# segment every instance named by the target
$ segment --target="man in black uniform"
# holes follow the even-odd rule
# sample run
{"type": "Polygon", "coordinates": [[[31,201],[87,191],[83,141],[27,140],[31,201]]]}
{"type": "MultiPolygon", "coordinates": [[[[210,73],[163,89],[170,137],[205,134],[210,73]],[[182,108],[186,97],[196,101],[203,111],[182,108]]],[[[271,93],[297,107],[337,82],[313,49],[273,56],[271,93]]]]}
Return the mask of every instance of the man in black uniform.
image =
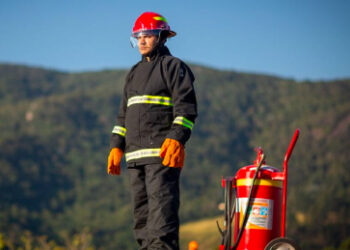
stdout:
{"type": "Polygon", "coordinates": [[[172,56],[165,45],[166,39],[177,35],[170,28],[165,18],[159,14],[151,12],[145,12],[136,20],[133,30],[132,39],[139,49],[142,58],[128,73],[116,123],[111,136],[111,149],[108,159],[108,173],[114,175],[120,175],[120,161],[125,151],[125,156],[129,175],[134,217],[134,231],[135,237],[141,249],[179,249],[179,220],[178,216],[179,202],[179,180],[181,168],[184,164],[185,153],[184,146],[190,136],[197,113],[197,106],[195,92],[193,86],[194,76],[189,67],[179,59],[172,56]]]}

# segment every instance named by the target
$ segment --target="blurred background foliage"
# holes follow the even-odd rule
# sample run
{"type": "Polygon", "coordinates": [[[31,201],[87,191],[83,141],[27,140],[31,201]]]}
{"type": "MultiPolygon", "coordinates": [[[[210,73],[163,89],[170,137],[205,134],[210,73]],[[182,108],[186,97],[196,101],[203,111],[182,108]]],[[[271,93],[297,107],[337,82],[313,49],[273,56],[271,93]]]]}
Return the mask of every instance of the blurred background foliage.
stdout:
{"type": "MultiPolygon", "coordinates": [[[[109,137],[114,124],[127,70],[109,70],[97,72],[69,73],[25,66],[1,64],[0,72],[0,249],[137,249],[132,234],[132,218],[128,188],[127,171],[124,167],[120,177],[106,175],[106,163],[109,147],[109,137]]],[[[187,157],[181,180],[181,222],[185,223],[219,216],[218,204],[223,201],[223,191],[221,187],[221,176],[234,175],[241,166],[252,164],[256,156],[254,148],[261,146],[267,156],[267,164],[281,168],[286,150],[296,128],[301,128],[301,134],[290,161],[287,218],[287,235],[297,241],[305,249],[348,249],[350,225],[350,173],[348,169],[350,141],[350,79],[321,82],[298,82],[273,76],[224,71],[191,64],[196,77],[195,84],[199,106],[199,115],[190,141],[185,148],[187,157]]]]}

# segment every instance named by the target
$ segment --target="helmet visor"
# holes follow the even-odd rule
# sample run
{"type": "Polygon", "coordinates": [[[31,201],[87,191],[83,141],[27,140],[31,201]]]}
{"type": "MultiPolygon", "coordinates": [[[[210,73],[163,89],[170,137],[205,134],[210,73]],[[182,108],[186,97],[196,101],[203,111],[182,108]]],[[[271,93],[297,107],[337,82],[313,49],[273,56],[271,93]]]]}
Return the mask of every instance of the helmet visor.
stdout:
{"type": "Polygon", "coordinates": [[[133,33],[132,34],[130,38],[131,45],[133,48],[137,47],[138,41],[141,37],[145,37],[154,36],[159,37],[161,30],[146,30],[142,31],[133,33]]]}

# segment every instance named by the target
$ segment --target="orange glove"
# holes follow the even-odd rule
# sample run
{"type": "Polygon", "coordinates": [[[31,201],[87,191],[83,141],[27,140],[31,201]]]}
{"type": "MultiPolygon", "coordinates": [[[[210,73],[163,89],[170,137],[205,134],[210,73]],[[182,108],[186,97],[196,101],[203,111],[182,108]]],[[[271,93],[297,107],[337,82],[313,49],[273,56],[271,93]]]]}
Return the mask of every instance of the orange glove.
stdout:
{"type": "Polygon", "coordinates": [[[123,155],[123,151],[121,149],[117,148],[112,148],[109,154],[108,159],[108,165],[107,170],[108,174],[115,175],[120,175],[121,170],[120,169],[120,165],[121,159],[123,155]]]}
{"type": "Polygon", "coordinates": [[[184,163],[185,153],[184,146],[179,142],[177,140],[166,138],[163,144],[162,145],[160,153],[160,157],[164,159],[162,163],[163,163],[164,166],[175,167],[183,167],[184,163]]]}

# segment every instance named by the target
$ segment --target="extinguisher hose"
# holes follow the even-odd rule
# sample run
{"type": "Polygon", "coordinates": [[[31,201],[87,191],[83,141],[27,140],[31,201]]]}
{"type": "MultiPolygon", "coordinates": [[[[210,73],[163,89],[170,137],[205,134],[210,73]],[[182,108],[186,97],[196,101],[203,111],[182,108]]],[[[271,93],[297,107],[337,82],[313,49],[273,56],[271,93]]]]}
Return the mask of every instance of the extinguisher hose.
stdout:
{"type": "Polygon", "coordinates": [[[260,168],[265,159],[265,155],[263,153],[261,156],[261,159],[258,165],[253,178],[249,194],[246,208],[245,209],[244,217],[243,222],[238,234],[237,239],[232,248],[234,250],[236,249],[239,243],[246,225],[249,215],[248,217],[249,203],[250,205],[253,190],[255,181],[256,179],[260,168]]]}

